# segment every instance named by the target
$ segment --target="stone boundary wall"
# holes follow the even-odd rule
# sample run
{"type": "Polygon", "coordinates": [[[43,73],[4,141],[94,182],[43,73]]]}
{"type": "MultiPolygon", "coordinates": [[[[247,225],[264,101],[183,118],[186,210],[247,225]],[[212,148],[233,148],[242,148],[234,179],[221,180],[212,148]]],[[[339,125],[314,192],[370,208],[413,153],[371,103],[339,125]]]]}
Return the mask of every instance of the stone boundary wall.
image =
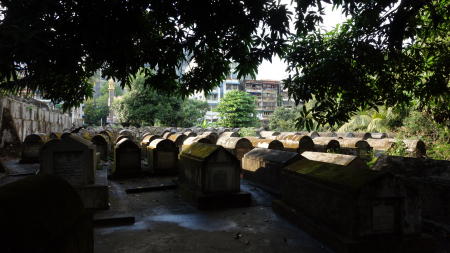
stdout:
{"type": "Polygon", "coordinates": [[[82,122],[82,119],[78,119],[73,122],[71,116],[67,113],[63,113],[57,110],[50,110],[47,105],[36,100],[28,102],[19,101],[23,99],[6,96],[0,96],[0,116],[1,136],[0,148],[2,148],[8,143],[14,143],[18,141],[22,142],[27,135],[34,133],[43,133],[48,134],[52,132],[61,132],[65,129],[81,126],[82,122]]]}

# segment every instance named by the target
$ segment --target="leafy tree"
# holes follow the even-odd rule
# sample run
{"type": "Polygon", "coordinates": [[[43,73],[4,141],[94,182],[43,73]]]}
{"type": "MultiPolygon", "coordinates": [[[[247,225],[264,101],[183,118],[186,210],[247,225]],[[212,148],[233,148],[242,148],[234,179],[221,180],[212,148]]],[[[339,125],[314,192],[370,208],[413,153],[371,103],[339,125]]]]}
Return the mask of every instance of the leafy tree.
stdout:
{"type": "Polygon", "coordinates": [[[102,123],[100,122],[106,123],[106,119],[109,113],[108,100],[108,96],[102,95],[104,96],[101,96],[97,99],[89,99],[85,101],[83,111],[84,109],[84,122],[89,125],[99,125],[102,123]]]}
{"type": "Polygon", "coordinates": [[[136,125],[152,125],[159,124],[169,126],[189,127],[201,123],[204,115],[208,109],[208,105],[206,102],[187,99],[184,100],[178,97],[161,94],[145,85],[145,81],[146,77],[141,73],[132,81],[132,89],[120,99],[114,102],[114,110],[117,116],[120,121],[130,123],[136,125]]]}
{"type": "Polygon", "coordinates": [[[78,104],[93,93],[88,79],[99,69],[106,79],[112,77],[120,82],[122,86],[129,85],[138,71],[144,66],[148,68],[144,72],[146,86],[169,93],[174,92],[184,96],[197,91],[213,89],[230,71],[230,62],[238,62],[237,71],[240,76],[256,73],[258,65],[265,59],[270,60],[273,54],[282,54],[288,32],[288,13],[286,7],[275,0],[264,0],[260,1],[246,0],[239,1],[229,0],[214,1],[178,0],[156,1],[152,0],[130,1],[112,1],[96,0],[84,1],[36,0],[20,1],[0,0],[0,88],[17,91],[27,88],[36,91],[57,103],[63,101],[66,108],[78,104]],[[196,63],[189,72],[183,73],[183,69],[191,62],[196,63]]]}
{"type": "Polygon", "coordinates": [[[218,105],[215,109],[219,113],[219,117],[218,125],[226,127],[248,127],[256,125],[257,120],[255,108],[256,108],[255,102],[255,98],[251,95],[243,91],[234,90],[225,94],[218,105]]]}
{"type": "Polygon", "coordinates": [[[300,113],[301,107],[288,108],[286,107],[277,107],[274,112],[271,116],[269,122],[269,128],[276,131],[295,131],[297,130],[296,123],[297,118],[300,117],[300,113]]]}
{"type": "Polygon", "coordinates": [[[296,101],[310,101],[313,97],[318,101],[309,112],[319,123],[332,125],[348,121],[351,115],[358,111],[377,107],[383,104],[390,107],[401,105],[407,107],[414,100],[418,101],[418,108],[429,112],[436,121],[449,123],[450,117],[450,40],[449,34],[450,28],[450,0],[396,0],[374,1],[344,0],[297,1],[296,33],[291,38],[291,42],[285,58],[293,75],[283,81],[296,101]],[[336,7],[340,7],[350,19],[332,31],[324,33],[318,25],[322,22],[323,4],[331,2],[336,7]]]}

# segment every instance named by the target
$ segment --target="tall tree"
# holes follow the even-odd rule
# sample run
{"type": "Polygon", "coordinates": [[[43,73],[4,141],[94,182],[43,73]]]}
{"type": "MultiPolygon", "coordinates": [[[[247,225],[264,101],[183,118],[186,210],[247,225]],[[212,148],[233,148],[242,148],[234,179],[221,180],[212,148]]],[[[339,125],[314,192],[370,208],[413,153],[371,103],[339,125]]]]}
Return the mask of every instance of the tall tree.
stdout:
{"type": "Polygon", "coordinates": [[[131,1],[115,0],[107,1],[101,0],[79,1],[51,0],[44,1],[40,0],[0,0],[0,89],[19,91],[26,88],[40,92],[45,97],[57,102],[63,101],[66,108],[78,104],[93,93],[88,80],[99,69],[104,77],[112,77],[121,82],[122,86],[129,84],[139,69],[145,66],[146,86],[169,93],[175,92],[184,96],[197,91],[210,90],[223,80],[229,72],[231,62],[238,62],[237,71],[240,75],[255,74],[258,66],[264,59],[271,59],[272,55],[282,53],[288,31],[288,17],[286,7],[275,0],[241,0],[202,1],[194,0],[169,0],[161,1],[147,0],[131,1]],[[189,72],[183,73],[183,68],[190,62],[195,62],[189,72]]]}
{"type": "Polygon", "coordinates": [[[346,122],[354,112],[383,105],[391,106],[407,106],[413,101],[418,101],[418,107],[431,113],[436,121],[450,123],[450,59],[450,0],[394,0],[372,1],[348,0],[315,0],[313,1],[298,1],[296,26],[297,32],[291,37],[291,44],[285,58],[289,65],[288,69],[293,74],[284,81],[290,93],[297,101],[308,101],[314,97],[317,101],[310,113],[318,122],[332,124],[346,122]],[[324,33],[318,25],[322,20],[324,13],[323,5],[330,2],[336,7],[340,7],[350,19],[330,32],[324,33]]]}
{"type": "Polygon", "coordinates": [[[256,125],[257,120],[255,108],[256,108],[255,102],[255,98],[251,95],[242,91],[234,90],[225,94],[225,95],[221,100],[215,110],[219,113],[219,119],[218,124],[225,127],[248,127],[256,125]]]}
{"type": "Polygon", "coordinates": [[[208,108],[207,102],[180,98],[176,96],[170,96],[165,94],[161,94],[145,85],[145,74],[140,74],[132,81],[131,90],[120,99],[115,101],[114,110],[120,121],[137,125],[153,125],[157,122],[163,125],[168,126],[190,127],[201,123],[208,108]]]}

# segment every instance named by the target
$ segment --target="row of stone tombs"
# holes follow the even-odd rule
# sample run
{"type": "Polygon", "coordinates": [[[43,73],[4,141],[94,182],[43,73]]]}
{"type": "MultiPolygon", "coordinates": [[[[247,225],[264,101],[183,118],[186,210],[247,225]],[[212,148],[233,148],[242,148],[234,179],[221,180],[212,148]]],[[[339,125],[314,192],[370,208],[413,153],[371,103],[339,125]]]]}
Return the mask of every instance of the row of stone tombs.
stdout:
{"type": "MultiPolygon", "coordinates": [[[[419,192],[406,187],[402,181],[388,173],[369,170],[364,162],[355,156],[313,152],[298,153],[256,148],[244,155],[230,152],[220,146],[196,142],[183,148],[178,156],[178,149],[173,142],[165,139],[154,139],[149,146],[146,153],[156,172],[176,174],[180,166],[179,181],[192,189],[207,194],[219,194],[239,192],[241,168],[245,178],[269,191],[280,194],[282,203],[298,209],[337,231],[352,237],[389,233],[411,234],[420,231],[421,209],[421,202],[427,206],[419,192]],[[242,157],[241,164],[235,155],[242,157]],[[340,214],[348,214],[344,220],[340,214]],[[358,224],[347,226],[356,222],[358,224]],[[361,219],[356,217],[366,217],[361,219]]],[[[69,135],[64,138],[47,141],[40,151],[40,172],[60,175],[73,185],[85,191],[87,185],[99,185],[96,170],[100,154],[96,152],[96,145],[76,135],[69,135]]],[[[122,138],[114,147],[114,163],[111,175],[118,177],[127,177],[141,174],[141,148],[128,138],[122,138]]],[[[433,216],[434,210],[425,208],[427,217],[433,216]]],[[[93,194],[103,196],[104,192],[93,194]]],[[[84,194],[92,194],[92,190],[84,194]]]]}

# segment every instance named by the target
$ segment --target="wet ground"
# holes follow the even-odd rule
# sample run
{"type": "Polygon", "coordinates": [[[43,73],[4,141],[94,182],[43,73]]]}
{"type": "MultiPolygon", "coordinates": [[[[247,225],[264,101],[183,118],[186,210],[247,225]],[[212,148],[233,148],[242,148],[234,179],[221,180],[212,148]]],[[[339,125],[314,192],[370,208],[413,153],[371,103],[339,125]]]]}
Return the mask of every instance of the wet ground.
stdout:
{"type": "Polygon", "coordinates": [[[124,189],[142,186],[155,185],[163,183],[171,183],[172,178],[144,178],[130,180],[110,181],[111,191],[111,209],[97,214],[96,218],[127,216],[134,216],[137,221],[133,225],[110,227],[96,227],[95,232],[95,253],[124,252],[264,252],[332,252],[322,244],[274,213],[271,207],[272,196],[250,185],[244,181],[240,189],[251,193],[253,198],[253,206],[242,208],[234,208],[210,211],[200,211],[181,199],[176,190],[170,190],[132,194],[126,194],[124,189]]]}

